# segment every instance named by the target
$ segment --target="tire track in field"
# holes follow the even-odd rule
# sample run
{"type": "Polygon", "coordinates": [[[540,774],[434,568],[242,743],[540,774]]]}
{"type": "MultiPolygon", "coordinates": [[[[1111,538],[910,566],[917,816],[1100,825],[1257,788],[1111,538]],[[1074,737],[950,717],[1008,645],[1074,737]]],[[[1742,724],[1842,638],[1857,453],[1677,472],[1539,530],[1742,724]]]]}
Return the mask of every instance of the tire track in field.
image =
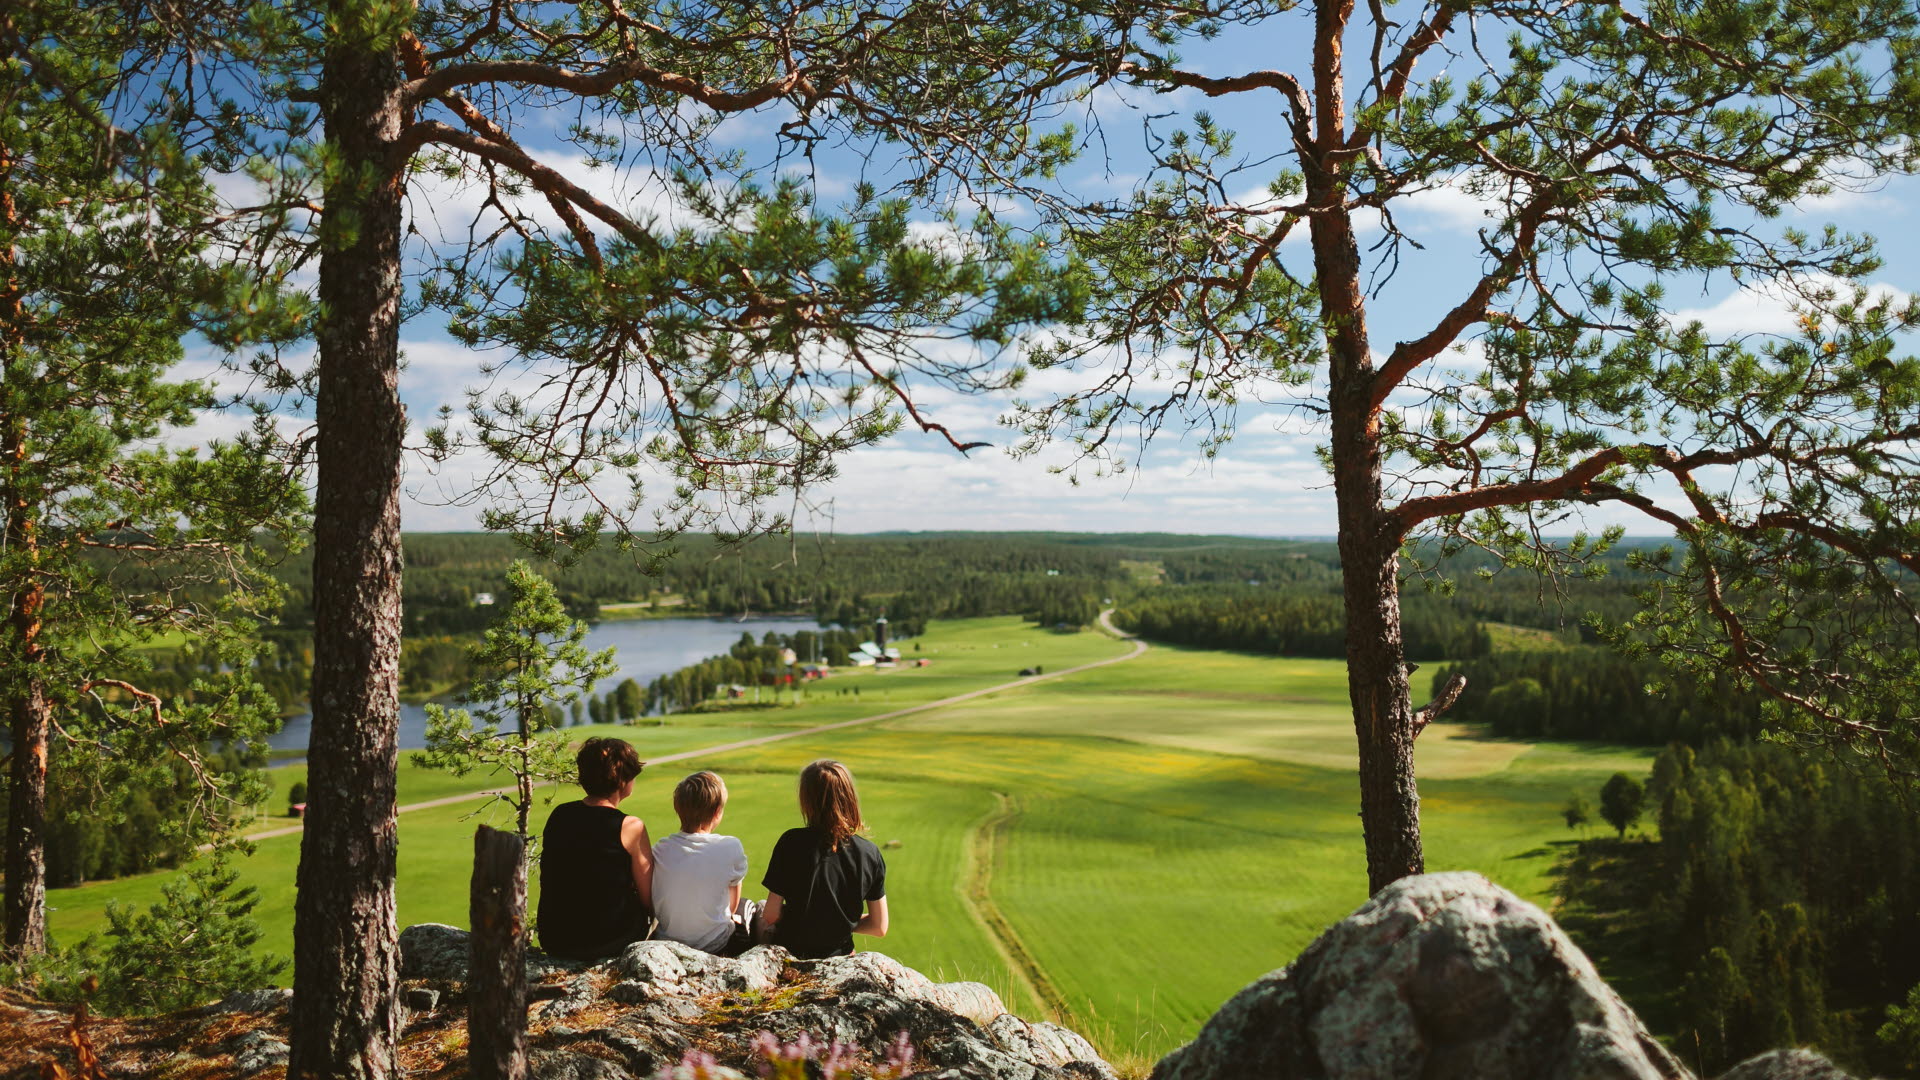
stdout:
{"type": "Polygon", "coordinates": [[[993,791],[997,807],[968,831],[963,850],[963,880],[959,891],[964,907],[985,933],[1014,980],[1041,1009],[1045,1019],[1064,1024],[1070,1012],[1064,998],[1032,956],[993,898],[990,885],[1005,837],[1023,813],[1017,801],[1005,793],[993,791]]]}
{"type": "MultiPolygon", "coordinates": [[[[965,692],[930,702],[878,714],[669,754],[649,759],[643,764],[655,766],[753,747],[896,718],[957,704],[1004,691],[1034,684],[1133,659],[1148,651],[1147,642],[1114,626],[1110,619],[1115,609],[1109,608],[1099,612],[1096,623],[1100,630],[1115,638],[1132,642],[1132,650],[1118,656],[1092,661],[1056,671],[965,692]]],[[[394,813],[399,814],[451,805],[513,792],[512,788],[499,788],[452,795],[398,806],[394,813]]],[[[302,833],[304,825],[296,824],[244,834],[246,840],[255,841],[302,833]]],[[[206,843],[198,850],[207,851],[214,846],[206,843]]]]}

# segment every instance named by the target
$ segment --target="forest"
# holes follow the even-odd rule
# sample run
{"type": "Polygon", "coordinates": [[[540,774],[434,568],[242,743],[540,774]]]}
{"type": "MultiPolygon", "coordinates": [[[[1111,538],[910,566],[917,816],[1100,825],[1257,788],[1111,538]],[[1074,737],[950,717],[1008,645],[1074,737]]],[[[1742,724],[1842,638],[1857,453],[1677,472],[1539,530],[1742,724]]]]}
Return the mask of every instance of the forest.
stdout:
{"type": "Polygon", "coordinates": [[[1816,1044],[1836,1059],[1876,1075],[1903,1075],[1920,1046],[1899,1036],[1888,1014],[1920,986],[1920,830],[1913,829],[1912,793],[1869,764],[1809,755],[1778,743],[1707,738],[1696,745],[1676,744],[1657,757],[1646,792],[1658,837],[1589,840],[1562,866],[1566,924],[1655,1031],[1674,1036],[1681,1055],[1710,1074],[1768,1047],[1816,1044]]]}
{"type": "Polygon", "coordinates": [[[1697,746],[1712,738],[1750,739],[1760,733],[1762,701],[1752,689],[1725,675],[1706,683],[1687,673],[1676,673],[1654,660],[1627,658],[1598,645],[1560,649],[1498,652],[1441,666],[1434,677],[1437,685],[1458,672],[1467,682],[1453,708],[1454,715],[1488,724],[1502,736],[1586,739],[1656,745],[1677,741],[1697,746]]]}

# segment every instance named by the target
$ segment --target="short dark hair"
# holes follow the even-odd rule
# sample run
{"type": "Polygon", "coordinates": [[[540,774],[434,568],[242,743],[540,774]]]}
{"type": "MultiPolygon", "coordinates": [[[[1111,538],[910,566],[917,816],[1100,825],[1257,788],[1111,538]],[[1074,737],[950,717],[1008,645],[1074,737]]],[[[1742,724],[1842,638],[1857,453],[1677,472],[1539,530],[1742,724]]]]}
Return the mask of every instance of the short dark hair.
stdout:
{"type": "Polygon", "coordinates": [[[623,739],[612,737],[595,737],[583,743],[576,758],[580,784],[590,797],[599,798],[615,795],[625,783],[638,775],[644,766],[633,747],[623,739]]]}

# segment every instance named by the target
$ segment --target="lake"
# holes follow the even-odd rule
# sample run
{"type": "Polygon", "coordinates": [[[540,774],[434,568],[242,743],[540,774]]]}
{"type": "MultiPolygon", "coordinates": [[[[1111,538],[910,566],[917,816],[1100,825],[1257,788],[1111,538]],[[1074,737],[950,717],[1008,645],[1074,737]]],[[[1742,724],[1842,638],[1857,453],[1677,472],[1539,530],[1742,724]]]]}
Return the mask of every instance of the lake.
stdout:
{"type": "MultiPolygon", "coordinates": [[[[644,686],[654,679],[705,658],[725,653],[747,631],[757,639],[770,631],[785,633],[819,628],[811,618],[713,618],[666,618],[601,622],[590,629],[584,644],[593,652],[613,647],[619,668],[614,675],[596,684],[592,693],[603,696],[628,677],[644,686]]],[[[398,742],[401,750],[423,749],[425,745],[426,709],[421,705],[401,703],[398,742]]],[[[268,740],[275,749],[306,749],[312,715],[305,713],[289,718],[280,731],[268,740]]]]}

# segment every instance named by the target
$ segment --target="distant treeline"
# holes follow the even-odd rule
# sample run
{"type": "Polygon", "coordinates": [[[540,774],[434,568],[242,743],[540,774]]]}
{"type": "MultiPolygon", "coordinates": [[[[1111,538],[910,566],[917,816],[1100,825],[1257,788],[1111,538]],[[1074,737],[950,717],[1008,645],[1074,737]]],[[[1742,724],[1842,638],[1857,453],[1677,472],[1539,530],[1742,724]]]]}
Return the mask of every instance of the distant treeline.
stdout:
{"type": "MultiPolygon", "coordinates": [[[[1329,543],[1261,550],[1205,549],[1186,552],[1163,563],[1165,587],[1140,589],[1129,594],[1115,618],[1122,626],[1152,640],[1209,648],[1324,658],[1345,657],[1345,614],[1337,550],[1329,543]]],[[[1608,574],[1593,580],[1574,578],[1551,582],[1521,571],[1482,577],[1475,572],[1487,566],[1484,557],[1468,555],[1446,560],[1433,581],[1451,581],[1451,588],[1430,588],[1417,576],[1404,583],[1400,602],[1406,658],[1417,661],[1461,660],[1491,655],[1494,643],[1484,624],[1502,623],[1554,632],[1577,642],[1598,640],[1584,622],[1592,615],[1616,621],[1635,609],[1634,587],[1639,583],[1620,550],[1606,558],[1608,574]]]]}
{"type": "Polygon", "coordinates": [[[1857,768],[1774,744],[1713,742],[1702,748],[1672,747],[1657,760],[1648,792],[1659,818],[1659,845],[1624,844],[1635,885],[1622,891],[1631,900],[1612,917],[1651,927],[1651,940],[1636,955],[1655,967],[1653,1013],[1665,1012],[1685,1058],[1697,1055],[1709,1075],[1757,1052],[1811,1044],[1852,1067],[1878,1075],[1899,1073],[1906,1062],[1874,1036],[1889,1007],[1920,983],[1920,836],[1910,807],[1876,762],[1857,768]]]}
{"type": "MultiPolygon", "coordinates": [[[[863,627],[880,614],[915,632],[929,619],[1018,614],[1045,625],[1088,625],[1108,598],[1124,597],[1121,623],[1152,639],[1208,647],[1327,657],[1344,655],[1338,553],[1332,542],[1142,534],[939,533],[761,539],[728,546],[703,535],[681,538],[671,556],[646,571],[646,557],[603,544],[568,566],[543,566],[574,618],[595,619],[605,604],[659,602],[658,611],[692,614],[805,613],[827,626],[863,627]],[[1148,572],[1159,587],[1137,588],[1148,572]]],[[[410,533],[405,537],[403,691],[417,695],[435,694],[466,679],[465,641],[486,625],[494,609],[478,600],[503,589],[506,567],[523,549],[502,535],[410,533]]],[[[1573,633],[1587,611],[1618,617],[1633,604],[1617,558],[1612,576],[1597,583],[1574,582],[1562,596],[1525,574],[1506,574],[1485,582],[1472,576],[1476,560],[1462,557],[1447,566],[1460,585],[1456,596],[1440,596],[1409,584],[1404,600],[1409,657],[1420,661],[1487,656],[1491,645],[1480,624],[1491,620],[1573,633]]],[[[302,703],[311,674],[311,564],[307,555],[295,555],[276,571],[288,598],[280,622],[262,631],[273,648],[259,679],[289,710],[302,703]]]]}
{"type": "Polygon", "coordinates": [[[1442,667],[1435,677],[1436,685],[1455,672],[1466,675],[1466,687],[1445,719],[1488,723],[1499,735],[1531,738],[1588,739],[1658,745],[1676,741],[1696,745],[1714,737],[1749,738],[1759,733],[1761,697],[1727,677],[1705,687],[1652,661],[1628,659],[1602,647],[1584,646],[1557,650],[1501,652],[1442,667]],[[1665,690],[1657,696],[1647,690],[1656,684],[1665,690]]]}
{"type": "MultiPolygon", "coordinates": [[[[1008,612],[1010,606],[1024,605],[1035,586],[1064,579],[1092,584],[1123,580],[1124,547],[1063,543],[1039,533],[977,536],[872,536],[771,538],[727,546],[703,535],[678,540],[672,556],[645,573],[645,557],[602,544],[569,566],[542,565],[574,618],[593,618],[602,604],[673,598],[690,613],[732,614],[786,612],[811,614],[825,623],[854,624],[882,613],[924,617],[1008,612]],[[917,610],[900,610],[903,600],[917,610]]],[[[507,564],[525,553],[508,537],[498,535],[409,533],[403,538],[406,567],[403,584],[406,630],[409,635],[461,634],[483,629],[490,612],[474,602],[480,594],[502,591],[507,564]]],[[[310,627],[311,563],[304,555],[288,561],[278,575],[289,592],[287,629],[310,627]]]]}
{"type": "MultiPolygon", "coordinates": [[[[1320,591],[1304,592],[1270,586],[1263,581],[1259,586],[1193,586],[1145,591],[1128,600],[1115,617],[1120,626],[1147,639],[1205,648],[1249,651],[1278,655],[1333,658],[1345,657],[1345,613],[1341,596],[1320,591]]],[[[1403,632],[1407,658],[1415,661],[1484,656],[1491,651],[1490,639],[1481,621],[1441,598],[1414,593],[1403,600],[1403,632]]]]}
{"type": "MultiPolygon", "coordinates": [[[[806,613],[828,626],[865,627],[883,613],[905,634],[917,634],[929,619],[1018,613],[1050,625],[1091,623],[1102,599],[1124,582],[1128,548],[1043,534],[860,537],[767,539],[729,546],[700,535],[681,539],[675,554],[647,575],[643,557],[607,546],[590,551],[572,566],[543,566],[573,618],[596,619],[603,604],[662,601],[661,612],[690,614],[806,613]]],[[[403,691],[425,696],[466,679],[465,639],[485,628],[494,611],[479,598],[503,590],[507,565],[523,552],[509,537],[487,534],[406,534],[405,538],[403,691]]],[[[264,633],[275,646],[271,667],[260,680],[289,709],[305,699],[311,663],[311,559],[301,556],[286,560],[277,574],[288,595],[282,619],[264,633]]]]}

